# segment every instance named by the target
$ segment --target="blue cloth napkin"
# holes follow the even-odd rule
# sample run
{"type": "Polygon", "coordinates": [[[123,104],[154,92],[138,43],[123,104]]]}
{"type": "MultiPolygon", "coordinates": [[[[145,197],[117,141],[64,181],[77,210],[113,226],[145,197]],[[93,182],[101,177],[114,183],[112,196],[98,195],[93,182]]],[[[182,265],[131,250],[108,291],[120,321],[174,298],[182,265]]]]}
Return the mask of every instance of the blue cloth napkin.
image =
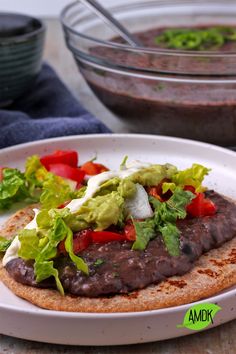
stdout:
{"type": "Polygon", "coordinates": [[[56,74],[49,65],[44,64],[40,73],[36,80],[28,92],[23,96],[5,109],[0,109],[0,148],[35,140],[63,136],[96,133],[109,133],[110,131],[106,126],[84,109],[81,105],[72,95],[60,80],[56,74]]]}

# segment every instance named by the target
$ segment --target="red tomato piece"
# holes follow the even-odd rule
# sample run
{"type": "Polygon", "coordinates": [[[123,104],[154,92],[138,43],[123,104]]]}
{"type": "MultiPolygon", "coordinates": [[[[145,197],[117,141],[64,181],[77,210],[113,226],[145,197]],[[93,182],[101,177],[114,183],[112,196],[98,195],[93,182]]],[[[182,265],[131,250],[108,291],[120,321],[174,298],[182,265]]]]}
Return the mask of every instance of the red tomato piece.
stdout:
{"type": "Polygon", "coordinates": [[[158,199],[158,200],[162,201],[162,198],[158,189],[160,188],[156,187],[148,187],[148,190],[147,191],[149,195],[153,197],[158,199]]]}
{"type": "Polygon", "coordinates": [[[124,229],[124,234],[127,240],[131,241],[135,241],[136,239],[136,233],[135,228],[133,224],[133,223],[128,222],[125,226],[124,229]]]}
{"type": "Polygon", "coordinates": [[[58,209],[62,209],[66,207],[70,202],[71,201],[67,201],[57,207],[58,209]]]}
{"type": "Polygon", "coordinates": [[[92,162],[93,161],[88,161],[82,165],[81,168],[87,175],[96,175],[103,172],[108,171],[108,168],[105,166],[101,164],[92,162]]]}
{"type": "Polygon", "coordinates": [[[167,191],[166,193],[163,193],[162,188],[163,183],[171,181],[167,178],[164,178],[159,184],[155,186],[151,186],[147,188],[147,191],[149,195],[154,197],[161,201],[163,201],[167,200],[171,197],[172,193],[171,191],[167,191]]]}
{"type": "Polygon", "coordinates": [[[125,241],[125,236],[121,234],[109,231],[93,231],[92,234],[92,241],[95,243],[104,243],[114,241],[125,241]]]}
{"type": "Polygon", "coordinates": [[[73,243],[73,249],[75,254],[76,254],[82,251],[88,247],[92,242],[92,230],[88,229],[86,229],[74,234],[73,243]]]}
{"type": "Polygon", "coordinates": [[[82,188],[83,186],[84,188],[84,184],[82,183],[80,183],[78,182],[76,186],[76,190],[78,190],[82,188]]]}
{"type": "Polygon", "coordinates": [[[184,190],[189,191],[195,194],[196,194],[195,189],[193,186],[189,185],[185,185],[184,188],[184,190]]]}
{"type": "Polygon", "coordinates": [[[209,216],[214,215],[216,213],[217,209],[216,205],[209,199],[206,198],[205,197],[203,206],[204,210],[204,215],[209,216]]]}
{"type": "Polygon", "coordinates": [[[78,154],[76,151],[70,150],[56,150],[53,154],[42,156],[40,159],[40,161],[45,168],[48,169],[49,165],[52,164],[62,163],[68,165],[72,167],[77,167],[78,165],[78,154]]]}
{"type": "MultiPolygon", "coordinates": [[[[73,250],[75,254],[77,254],[85,249],[91,244],[92,240],[91,236],[92,230],[88,229],[84,229],[86,230],[83,230],[74,234],[73,237],[73,250]]],[[[58,251],[60,254],[67,255],[67,252],[65,248],[65,241],[61,241],[58,246],[58,251]]]]}
{"type": "Polygon", "coordinates": [[[73,180],[79,183],[80,183],[83,181],[85,174],[85,172],[81,170],[82,169],[76,167],[72,167],[68,165],[62,163],[59,163],[55,164],[51,164],[48,166],[48,170],[56,175],[69,179],[73,180]]]}
{"type": "Polygon", "coordinates": [[[210,216],[215,214],[217,210],[217,208],[215,204],[209,199],[205,198],[205,197],[204,193],[196,193],[195,192],[196,196],[187,207],[186,209],[188,213],[189,214],[193,217],[197,217],[210,216]]]}
{"type": "Polygon", "coordinates": [[[203,206],[204,194],[202,193],[197,193],[196,196],[187,207],[187,211],[191,216],[196,217],[204,216],[203,213],[203,206]]]}

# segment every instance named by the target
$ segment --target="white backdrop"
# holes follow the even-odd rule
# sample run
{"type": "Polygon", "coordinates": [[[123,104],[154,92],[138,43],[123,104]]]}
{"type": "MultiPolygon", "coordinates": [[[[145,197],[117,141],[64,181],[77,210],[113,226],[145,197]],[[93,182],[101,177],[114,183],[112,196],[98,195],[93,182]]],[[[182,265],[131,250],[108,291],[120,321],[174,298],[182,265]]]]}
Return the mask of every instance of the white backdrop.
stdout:
{"type": "MultiPolygon", "coordinates": [[[[12,11],[24,13],[33,15],[44,16],[58,16],[62,8],[67,4],[72,2],[74,0],[0,0],[0,11],[12,11]]],[[[103,5],[112,4],[110,5],[116,4],[117,0],[100,0],[103,5]]],[[[128,3],[124,0],[119,0],[119,4],[122,1],[128,3]]],[[[133,0],[128,0],[129,2],[133,0]]]]}

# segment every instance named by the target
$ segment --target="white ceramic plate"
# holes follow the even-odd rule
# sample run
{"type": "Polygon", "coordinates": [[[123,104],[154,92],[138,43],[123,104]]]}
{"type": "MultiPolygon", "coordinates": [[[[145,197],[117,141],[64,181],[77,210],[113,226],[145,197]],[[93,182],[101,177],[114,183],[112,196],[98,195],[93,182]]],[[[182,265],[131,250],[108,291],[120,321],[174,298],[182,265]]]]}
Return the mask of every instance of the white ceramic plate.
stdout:
{"type": "MultiPolygon", "coordinates": [[[[114,345],[138,343],[160,340],[191,334],[194,332],[185,328],[176,328],[177,324],[181,324],[187,310],[192,304],[158,310],[134,313],[96,314],[82,313],[72,313],[42,310],[17,297],[8,290],[4,285],[0,283],[0,333],[21,338],[53,343],[76,345],[114,345]]],[[[137,159],[145,161],[160,163],[170,162],[181,168],[189,167],[193,162],[201,163],[213,169],[205,184],[221,193],[236,199],[236,153],[212,145],[174,138],[142,135],[119,135],[90,135],[51,139],[17,146],[0,150],[0,166],[9,166],[22,168],[26,157],[33,154],[41,154],[49,153],[57,149],[75,149],[79,151],[81,163],[97,155],[98,161],[112,168],[117,168],[124,156],[128,155],[130,159],[137,159]]],[[[223,309],[214,317],[214,323],[206,328],[211,328],[236,318],[236,286],[222,293],[201,302],[217,303],[223,309]]],[[[6,215],[0,217],[0,222],[5,221],[6,215]]]]}

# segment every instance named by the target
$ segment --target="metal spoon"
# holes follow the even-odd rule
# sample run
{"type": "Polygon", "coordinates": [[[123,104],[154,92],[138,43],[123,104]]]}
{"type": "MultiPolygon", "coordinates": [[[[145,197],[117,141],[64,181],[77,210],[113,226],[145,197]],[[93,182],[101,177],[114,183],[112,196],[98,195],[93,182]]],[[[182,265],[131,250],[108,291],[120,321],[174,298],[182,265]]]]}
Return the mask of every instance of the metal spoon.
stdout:
{"type": "Polygon", "coordinates": [[[113,17],[109,11],[108,11],[95,0],[81,0],[82,3],[97,14],[102,20],[106,23],[114,30],[127,42],[133,47],[138,47],[142,46],[142,44],[139,40],[135,38],[135,36],[130,33],[120,22],[113,17]]]}

